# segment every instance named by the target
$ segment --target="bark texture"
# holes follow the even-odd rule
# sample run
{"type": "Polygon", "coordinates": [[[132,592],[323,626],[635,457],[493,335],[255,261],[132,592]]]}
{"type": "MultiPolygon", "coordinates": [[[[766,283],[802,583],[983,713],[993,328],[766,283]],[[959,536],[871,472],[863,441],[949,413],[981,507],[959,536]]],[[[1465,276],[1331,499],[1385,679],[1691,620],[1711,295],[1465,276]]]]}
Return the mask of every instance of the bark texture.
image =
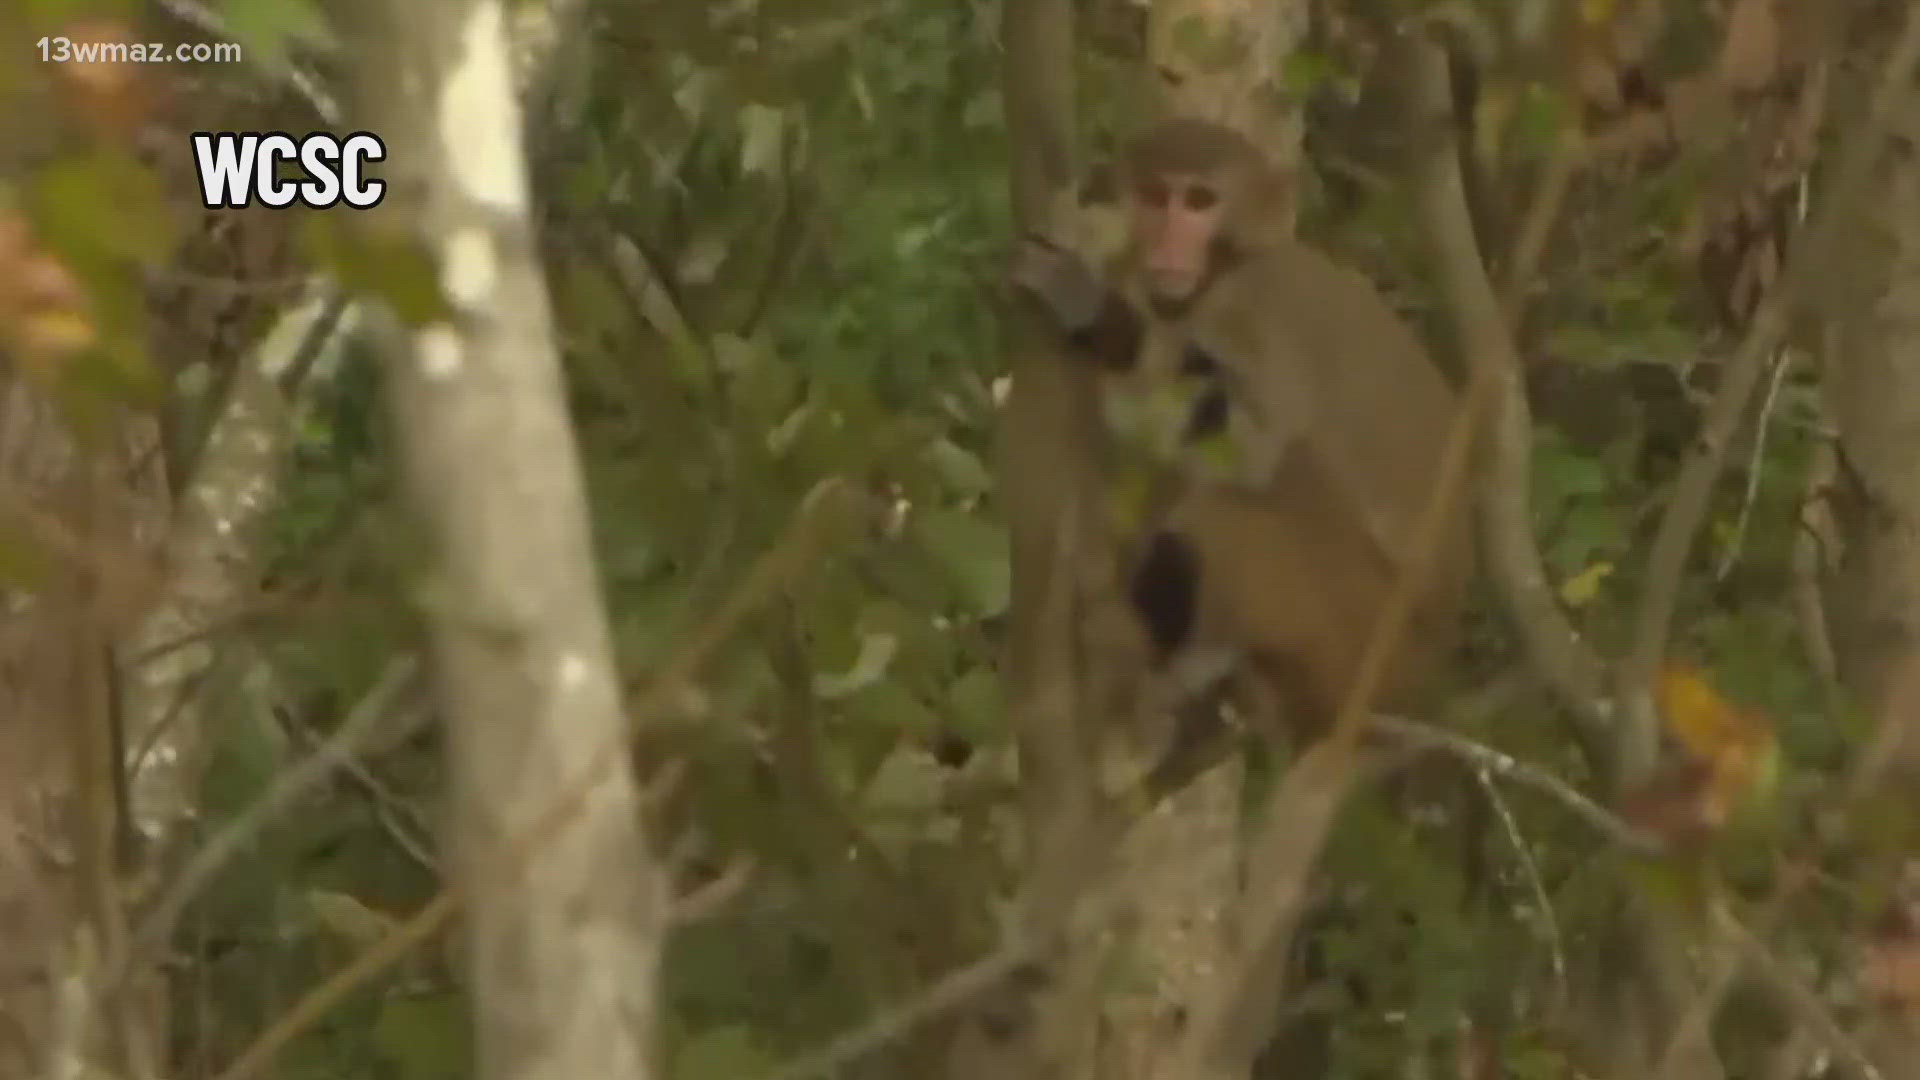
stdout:
{"type": "Polygon", "coordinates": [[[459,884],[469,890],[466,964],[476,1008],[477,1057],[484,1076],[525,1080],[650,1077],[654,987],[664,912],[660,885],[641,833],[635,783],[620,754],[625,726],[588,529],[578,453],[565,405],[548,299],[536,256],[503,6],[495,0],[430,0],[402,5],[367,4],[371,40],[384,44],[384,62],[366,69],[361,87],[391,147],[386,213],[431,251],[448,312],[410,331],[390,371],[390,401],[411,499],[426,528],[431,567],[425,587],[434,674],[449,733],[451,852],[459,884]],[[622,767],[601,768],[608,754],[622,767]]]}

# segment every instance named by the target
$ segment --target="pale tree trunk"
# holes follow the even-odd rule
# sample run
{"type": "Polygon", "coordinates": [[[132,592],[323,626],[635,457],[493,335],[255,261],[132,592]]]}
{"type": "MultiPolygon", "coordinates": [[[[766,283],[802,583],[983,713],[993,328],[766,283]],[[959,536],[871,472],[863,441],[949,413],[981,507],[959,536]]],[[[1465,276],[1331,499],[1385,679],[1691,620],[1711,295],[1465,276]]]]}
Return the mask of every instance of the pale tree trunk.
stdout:
{"type": "Polygon", "coordinates": [[[1308,0],[1153,0],[1149,17],[1148,46],[1156,97],[1163,112],[1202,116],[1224,122],[1248,134],[1282,166],[1297,165],[1303,128],[1299,103],[1288,98],[1282,84],[1282,65],[1298,46],[1308,29],[1308,0]]]}
{"type": "Polygon", "coordinates": [[[0,428],[0,480],[15,511],[27,506],[25,539],[71,569],[58,576],[65,583],[13,604],[0,620],[0,756],[21,771],[1,778],[0,821],[31,848],[74,853],[73,873],[36,874],[18,852],[0,854],[0,911],[22,896],[51,897],[56,928],[0,917],[0,954],[23,957],[50,945],[49,970],[69,988],[52,1013],[31,1002],[16,1002],[0,975],[0,1011],[28,1019],[56,1060],[105,1055],[140,1076],[161,1068],[168,1003],[157,961],[165,955],[170,920],[145,919],[130,937],[117,879],[151,879],[142,869],[177,864],[168,854],[190,835],[206,741],[207,675],[219,650],[211,633],[251,594],[257,526],[274,506],[278,466],[289,434],[282,389],[275,380],[303,349],[320,346],[311,307],[284,320],[241,360],[191,480],[169,501],[158,423],[150,416],[123,416],[113,438],[78,445],[48,402],[26,383],[9,383],[0,428]],[[16,924],[32,935],[28,945],[10,939],[16,924]]]}
{"type": "MultiPolygon", "coordinates": [[[[1241,814],[1244,768],[1236,757],[1208,771],[1132,826],[1122,849],[1119,889],[1128,908],[1120,923],[1129,933],[1119,945],[1119,962],[1128,975],[1109,998],[1104,1024],[1101,1077],[1175,1080],[1186,1023],[1217,982],[1241,966],[1233,931],[1235,905],[1241,889],[1241,814]]],[[[1305,34],[1308,11],[1304,0],[1156,0],[1150,14],[1148,40],[1151,75],[1162,114],[1197,115],[1230,124],[1245,133],[1283,169],[1299,168],[1301,111],[1280,92],[1280,66],[1305,34]]]]}
{"type": "Polygon", "coordinates": [[[521,1080],[649,1077],[656,972],[665,915],[660,881],[642,837],[635,784],[622,751],[625,726],[586,518],[582,478],[536,253],[502,3],[497,0],[423,0],[363,7],[382,55],[363,69],[361,86],[390,148],[386,212],[431,249],[450,313],[411,331],[390,369],[390,404],[407,484],[432,546],[428,612],[432,660],[448,734],[451,868],[469,892],[466,957],[482,1076],[521,1080]]]}
{"type": "MultiPolygon", "coordinates": [[[[209,736],[203,715],[215,696],[204,683],[221,657],[220,638],[212,633],[253,594],[257,581],[257,547],[261,526],[278,502],[280,474],[293,431],[291,413],[294,405],[278,379],[306,353],[336,346],[341,310],[317,298],[279,318],[270,332],[238,362],[190,477],[175,501],[174,519],[163,544],[168,587],[120,644],[123,708],[128,746],[142,750],[138,770],[131,775],[131,818],[145,841],[163,850],[177,838],[178,826],[194,814],[201,766],[209,736]]],[[[236,665],[253,670],[260,661],[249,655],[236,665]]]]}

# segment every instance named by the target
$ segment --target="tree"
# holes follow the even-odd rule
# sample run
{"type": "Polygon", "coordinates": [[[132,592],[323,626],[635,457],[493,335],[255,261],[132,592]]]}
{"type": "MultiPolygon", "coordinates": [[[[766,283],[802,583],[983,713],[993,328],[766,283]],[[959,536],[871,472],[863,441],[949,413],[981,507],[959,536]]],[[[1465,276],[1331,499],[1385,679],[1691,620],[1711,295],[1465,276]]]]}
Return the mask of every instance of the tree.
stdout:
{"type": "Polygon", "coordinates": [[[634,780],[622,754],[627,730],[585,514],[583,487],[534,240],[501,5],[491,0],[402,5],[371,13],[386,50],[361,78],[394,143],[428,149],[397,162],[387,211],[433,255],[448,307],[424,325],[393,334],[389,392],[405,474],[431,548],[428,619],[434,674],[447,723],[454,873],[470,897],[466,956],[476,1015],[477,1059],[485,1074],[502,1078],[651,1077],[654,992],[664,902],[640,826],[634,780]]]}

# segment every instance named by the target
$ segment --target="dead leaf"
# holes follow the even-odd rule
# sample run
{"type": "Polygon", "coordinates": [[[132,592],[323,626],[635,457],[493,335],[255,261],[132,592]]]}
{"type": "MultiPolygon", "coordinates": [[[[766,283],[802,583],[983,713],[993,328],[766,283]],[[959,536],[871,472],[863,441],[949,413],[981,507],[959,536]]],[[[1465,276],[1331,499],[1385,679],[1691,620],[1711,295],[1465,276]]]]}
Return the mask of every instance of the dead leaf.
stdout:
{"type": "Polygon", "coordinates": [[[63,28],[63,35],[73,43],[74,58],[54,65],[56,80],[71,92],[86,120],[101,134],[123,135],[134,130],[150,114],[152,102],[148,87],[139,74],[142,65],[131,61],[131,51],[144,46],[123,23],[111,18],[91,17],[75,20],[63,28]]]}
{"type": "Polygon", "coordinates": [[[1770,788],[1778,763],[1778,752],[1771,725],[1755,713],[1739,709],[1721,695],[1700,670],[1683,665],[1670,665],[1660,673],[1655,695],[1668,731],[1685,753],[1688,774],[1699,788],[1691,794],[1691,811],[1705,827],[1719,828],[1739,804],[1770,788]]]}
{"type": "Polygon", "coordinates": [[[97,331],[87,313],[85,291],[59,258],[38,244],[23,217],[10,209],[0,209],[0,339],[23,367],[43,376],[65,359],[97,342],[97,331]]]}
{"type": "Polygon", "coordinates": [[[1640,832],[1659,837],[1669,851],[1695,850],[1725,823],[1725,808],[1714,796],[1713,771],[1707,763],[1687,761],[1671,765],[1622,797],[1617,806],[1619,817],[1640,832]]]}

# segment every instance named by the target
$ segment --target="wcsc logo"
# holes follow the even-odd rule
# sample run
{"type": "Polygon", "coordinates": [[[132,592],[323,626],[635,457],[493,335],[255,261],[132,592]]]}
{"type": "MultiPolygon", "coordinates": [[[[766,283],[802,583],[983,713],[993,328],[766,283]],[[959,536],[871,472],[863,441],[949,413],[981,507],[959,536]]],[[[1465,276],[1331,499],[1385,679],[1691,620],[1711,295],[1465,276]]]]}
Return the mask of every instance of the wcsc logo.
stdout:
{"type": "Polygon", "coordinates": [[[367,164],[387,158],[383,140],[367,131],[340,137],[319,131],[298,139],[284,133],[228,133],[196,132],[191,137],[204,204],[209,209],[236,209],[248,207],[254,199],[271,208],[285,208],[297,203],[313,209],[328,209],[344,204],[356,209],[372,209],[385,196],[385,181],[367,176],[367,164]]]}

